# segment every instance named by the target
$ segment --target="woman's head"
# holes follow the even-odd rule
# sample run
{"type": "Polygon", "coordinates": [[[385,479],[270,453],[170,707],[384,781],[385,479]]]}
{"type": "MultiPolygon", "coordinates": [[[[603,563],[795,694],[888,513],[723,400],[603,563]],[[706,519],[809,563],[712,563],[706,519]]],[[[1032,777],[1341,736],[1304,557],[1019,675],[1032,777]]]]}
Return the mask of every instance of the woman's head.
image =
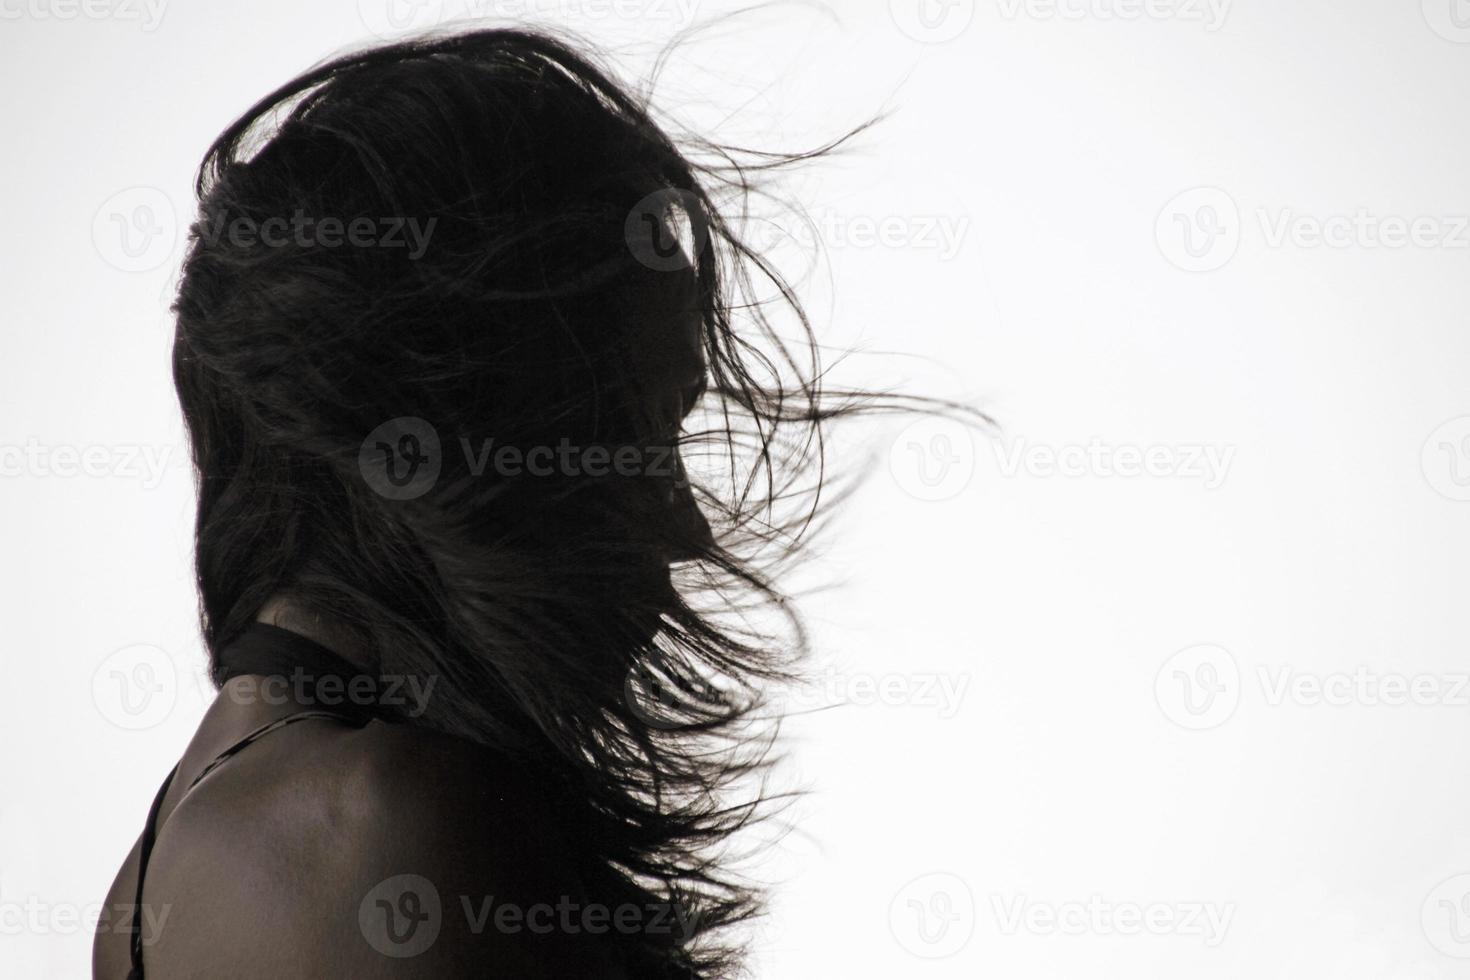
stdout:
{"type": "MultiPolygon", "coordinates": [[[[344,57],[307,72],[253,106],[210,147],[199,176],[200,211],[178,294],[174,372],[199,474],[197,565],[206,640],[216,650],[278,594],[350,628],[385,673],[440,675],[424,721],[534,765],[580,825],[589,879],[694,906],[698,921],[712,929],[752,910],[752,895],[698,855],[750,817],[751,808],[721,805],[715,791],[759,763],[759,750],[705,754],[742,719],[741,701],[717,690],[780,674],[784,649],[693,607],[696,592],[729,609],[776,598],[763,565],[790,553],[794,526],[779,514],[811,488],[798,475],[820,461],[820,422],[847,409],[823,404],[809,333],[793,354],[760,312],[753,281],[765,281],[806,326],[786,284],[733,232],[715,195],[750,191],[752,174],[807,156],[747,155],[703,141],[676,147],[645,106],[584,55],[545,35],[493,29],[399,44],[344,57]],[[628,697],[633,672],[659,688],[660,725],[628,697]],[[716,461],[691,481],[684,463],[716,461]]],[[[656,956],[710,968],[720,952],[706,944],[656,956]]]]}
{"type": "MultiPolygon", "coordinates": [[[[176,375],[200,451],[248,451],[249,458],[202,457],[203,474],[250,492],[281,494],[281,519],[307,508],[315,512],[293,532],[319,535],[336,525],[350,538],[362,516],[379,510],[406,522],[441,506],[478,523],[480,535],[536,534],[539,547],[584,547],[606,529],[599,547],[626,547],[625,566],[642,569],[657,555],[697,551],[698,512],[672,453],[681,419],[703,388],[717,283],[690,254],[668,251],[673,222],[697,223],[669,205],[701,206],[690,167],[647,116],[587,62],[543,37],[505,32],[474,34],[358,56],[248,114],[213,147],[202,174],[200,223],[180,294],[176,375]],[[396,420],[422,420],[438,438],[433,485],[374,485],[410,463],[384,453],[385,473],[355,472],[361,442],[396,420]],[[417,498],[399,505],[362,496],[378,489],[417,498]],[[636,533],[619,542],[612,521],[635,519],[636,533]],[[589,478],[605,453],[617,461],[605,479],[589,478]],[[285,112],[268,134],[259,132],[266,109],[285,112]],[[555,448],[551,473],[540,463],[555,448]]],[[[246,590],[232,609],[214,608],[213,628],[229,632],[251,616],[258,595],[246,590]]]]}

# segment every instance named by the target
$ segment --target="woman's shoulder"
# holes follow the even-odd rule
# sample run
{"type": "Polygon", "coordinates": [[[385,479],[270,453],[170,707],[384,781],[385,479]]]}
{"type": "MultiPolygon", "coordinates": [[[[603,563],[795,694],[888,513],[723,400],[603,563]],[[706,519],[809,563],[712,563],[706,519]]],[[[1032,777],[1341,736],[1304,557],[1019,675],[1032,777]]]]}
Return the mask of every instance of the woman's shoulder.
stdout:
{"type": "Polygon", "coordinates": [[[160,830],[149,872],[146,900],[160,926],[147,960],[167,975],[425,977],[481,976],[488,969],[518,976],[615,975],[600,941],[566,928],[531,931],[526,917],[531,906],[586,904],[566,836],[558,826],[555,810],[528,774],[474,743],[419,727],[373,722],[359,729],[325,722],[288,725],[233,757],[185,796],[160,830]]]}
{"type": "Polygon", "coordinates": [[[481,832],[530,824],[545,834],[556,835],[550,803],[532,775],[476,743],[424,727],[375,721],[359,727],[313,718],[307,723],[283,726],[237,752],[186,793],[160,829],[158,851],[166,854],[167,836],[205,836],[256,825],[287,829],[299,838],[321,837],[324,843],[381,838],[400,847],[425,847],[437,843],[432,834],[474,828],[481,832]],[[403,835],[410,826],[416,833],[403,835]]]}

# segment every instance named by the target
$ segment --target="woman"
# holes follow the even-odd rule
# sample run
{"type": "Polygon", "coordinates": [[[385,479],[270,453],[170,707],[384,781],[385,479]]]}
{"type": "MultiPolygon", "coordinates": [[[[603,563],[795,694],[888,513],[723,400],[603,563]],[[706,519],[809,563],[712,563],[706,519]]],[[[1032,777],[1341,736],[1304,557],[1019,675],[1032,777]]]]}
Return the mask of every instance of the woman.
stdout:
{"type": "Polygon", "coordinates": [[[198,473],[197,576],[204,636],[220,693],[162,791],[107,903],[138,906],[130,931],[98,930],[94,977],[705,977],[729,973],[741,952],[730,929],[758,910],[758,896],[731,870],[723,843],[765,809],[755,790],[770,741],[752,721],[758,683],[782,677],[802,638],[769,580],[816,509],[822,423],[859,405],[820,390],[811,332],[788,288],[721,215],[716,198],[749,193],[753,174],[812,156],[758,154],[665,135],[643,103],[571,46],[536,32],[484,30],[381,47],[323,64],[268,95],[228,128],[208,151],[198,178],[200,208],[178,293],[174,375],[198,473]],[[798,328],[799,345],[784,345],[758,299],[771,288],[798,328]]]}

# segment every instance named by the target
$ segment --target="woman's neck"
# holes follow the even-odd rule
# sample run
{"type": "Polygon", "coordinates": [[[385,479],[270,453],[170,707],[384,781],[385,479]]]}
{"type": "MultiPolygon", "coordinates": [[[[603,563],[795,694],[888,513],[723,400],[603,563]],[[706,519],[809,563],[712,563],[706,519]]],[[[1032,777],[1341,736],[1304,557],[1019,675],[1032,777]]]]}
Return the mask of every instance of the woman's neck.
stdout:
{"type": "Polygon", "coordinates": [[[265,603],[257,614],[256,621],[293,632],[317,643],[361,669],[371,670],[376,668],[376,657],[343,625],[327,616],[312,611],[287,595],[275,594],[265,603]]]}

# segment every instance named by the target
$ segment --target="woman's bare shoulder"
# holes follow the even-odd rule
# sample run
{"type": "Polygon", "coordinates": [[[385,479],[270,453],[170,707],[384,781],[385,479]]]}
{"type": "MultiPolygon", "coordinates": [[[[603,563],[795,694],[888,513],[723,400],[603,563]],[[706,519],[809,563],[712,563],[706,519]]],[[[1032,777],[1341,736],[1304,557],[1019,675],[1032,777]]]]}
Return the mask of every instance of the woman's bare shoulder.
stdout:
{"type": "Polygon", "coordinates": [[[146,957],[151,975],[268,977],[481,977],[487,970],[514,976],[617,976],[601,943],[570,919],[533,931],[526,916],[532,906],[587,904],[554,809],[526,775],[473,743],[424,729],[376,722],[358,730],[325,722],[290,725],[252,745],[210,775],[185,797],[161,828],[148,876],[146,902],[160,926],[146,957]]]}

